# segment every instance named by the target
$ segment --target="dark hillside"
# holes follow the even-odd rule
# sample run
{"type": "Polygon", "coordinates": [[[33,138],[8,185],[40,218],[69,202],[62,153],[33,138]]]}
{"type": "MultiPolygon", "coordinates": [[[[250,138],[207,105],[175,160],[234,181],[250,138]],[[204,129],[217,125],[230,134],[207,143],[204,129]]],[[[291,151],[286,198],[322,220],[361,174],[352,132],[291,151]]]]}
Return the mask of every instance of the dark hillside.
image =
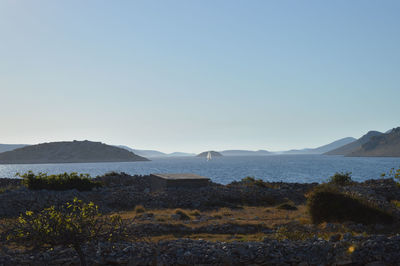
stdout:
{"type": "Polygon", "coordinates": [[[377,136],[372,137],[369,141],[364,144],[358,149],[346,155],[348,156],[361,157],[367,156],[370,157],[400,157],[400,127],[393,129],[390,133],[386,134],[382,134],[377,136]]]}
{"type": "Polygon", "coordinates": [[[124,149],[104,144],[100,142],[82,141],[74,141],[72,142],[54,142],[28,146],[11,151],[0,153],[0,164],[25,164],[48,163],[75,163],[98,162],[121,162],[144,161],[149,160],[124,149]]]}

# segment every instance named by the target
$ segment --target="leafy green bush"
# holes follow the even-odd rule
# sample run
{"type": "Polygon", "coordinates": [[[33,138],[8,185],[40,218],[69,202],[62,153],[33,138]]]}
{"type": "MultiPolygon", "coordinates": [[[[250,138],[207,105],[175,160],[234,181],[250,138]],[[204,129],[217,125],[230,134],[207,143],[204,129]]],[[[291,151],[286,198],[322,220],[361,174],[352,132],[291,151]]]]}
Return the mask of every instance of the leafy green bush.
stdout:
{"type": "Polygon", "coordinates": [[[307,206],[312,222],[316,224],[324,222],[340,222],[351,221],[364,224],[391,223],[394,221],[394,217],[390,214],[357,198],[339,192],[332,186],[326,185],[317,187],[315,190],[308,195],[307,206]]]}
{"type": "Polygon", "coordinates": [[[110,218],[102,218],[97,207],[92,203],[87,204],[75,198],[72,203],[68,203],[58,208],[52,206],[37,213],[30,211],[20,215],[17,222],[10,222],[8,230],[7,240],[19,244],[30,247],[38,248],[46,246],[54,247],[60,245],[74,248],[78,255],[81,261],[81,265],[86,265],[86,260],[82,250],[82,245],[87,242],[93,240],[114,240],[124,235],[125,225],[124,227],[120,216],[114,216],[110,218]]]}
{"type": "Polygon", "coordinates": [[[340,185],[338,186],[343,186],[351,184],[353,182],[351,178],[351,172],[337,172],[332,176],[330,177],[329,182],[331,184],[340,185]]]}
{"type": "Polygon", "coordinates": [[[87,191],[92,189],[96,187],[100,187],[102,183],[92,180],[88,174],[78,174],[74,172],[69,174],[67,173],[55,175],[49,175],[49,176],[45,173],[41,173],[35,174],[31,171],[21,175],[18,172],[17,175],[23,178],[23,184],[28,188],[34,190],[44,189],[51,190],[59,190],[57,191],[65,190],[76,189],[80,191],[87,191]]]}

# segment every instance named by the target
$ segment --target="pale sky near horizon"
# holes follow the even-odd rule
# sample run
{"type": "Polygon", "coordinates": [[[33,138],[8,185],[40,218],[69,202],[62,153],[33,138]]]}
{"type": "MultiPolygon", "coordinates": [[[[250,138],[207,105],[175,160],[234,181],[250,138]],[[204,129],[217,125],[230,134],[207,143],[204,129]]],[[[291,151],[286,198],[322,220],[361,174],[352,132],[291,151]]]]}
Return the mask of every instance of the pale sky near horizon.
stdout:
{"type": "Polygon", "coordinates": [[[0,143],[21,143],[32,144],[52,141],[85,139],[113,144],[121,144],[140,149],[154,149],[166,152],[180,151],[199,152],[206,150],[243,149],[264,149],[274,151],[296,148],[316,147],[344,137],[359,137],[369,130],[385,131],[400,125],[400,1],[290,1],[194,0],[166,1],[22,1],[0,0],[0,143]]]}

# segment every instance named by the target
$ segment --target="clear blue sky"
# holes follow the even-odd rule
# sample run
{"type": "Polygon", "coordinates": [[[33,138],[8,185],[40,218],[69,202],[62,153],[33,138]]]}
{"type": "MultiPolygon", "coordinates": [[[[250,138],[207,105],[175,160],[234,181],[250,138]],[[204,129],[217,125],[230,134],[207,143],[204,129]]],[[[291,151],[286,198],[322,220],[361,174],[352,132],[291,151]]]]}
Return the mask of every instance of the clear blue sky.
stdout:
{"type": "Polygon", "coordinates": [[[166,152],[179,151],[198,152],[211,149],[254,149],[283,150],[292,148],[315,147],[346,136],[358,137],[372,129],[384,131],[400,125],[400,1],[255,1],[233,0],[223,1],[160,1],[21,1],[1,0],[0,6],[0,143],[35,143],[60,140],[87,139],[113,144],[125,144],[134,148],[157,149],[166,152]]]}

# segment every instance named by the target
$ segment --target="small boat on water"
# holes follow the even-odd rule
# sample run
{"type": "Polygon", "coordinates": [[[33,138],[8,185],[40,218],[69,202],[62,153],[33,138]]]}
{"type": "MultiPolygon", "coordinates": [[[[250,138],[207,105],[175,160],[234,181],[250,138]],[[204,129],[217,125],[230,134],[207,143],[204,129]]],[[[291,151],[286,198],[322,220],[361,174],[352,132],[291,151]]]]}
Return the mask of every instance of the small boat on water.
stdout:
{"type": "Polygon", "coordinates": [[[207,161],[209,161],[213,158],[212,157],[210,150],[207,154],[207,155],[206,159],[207,157],[207,161]]]}

